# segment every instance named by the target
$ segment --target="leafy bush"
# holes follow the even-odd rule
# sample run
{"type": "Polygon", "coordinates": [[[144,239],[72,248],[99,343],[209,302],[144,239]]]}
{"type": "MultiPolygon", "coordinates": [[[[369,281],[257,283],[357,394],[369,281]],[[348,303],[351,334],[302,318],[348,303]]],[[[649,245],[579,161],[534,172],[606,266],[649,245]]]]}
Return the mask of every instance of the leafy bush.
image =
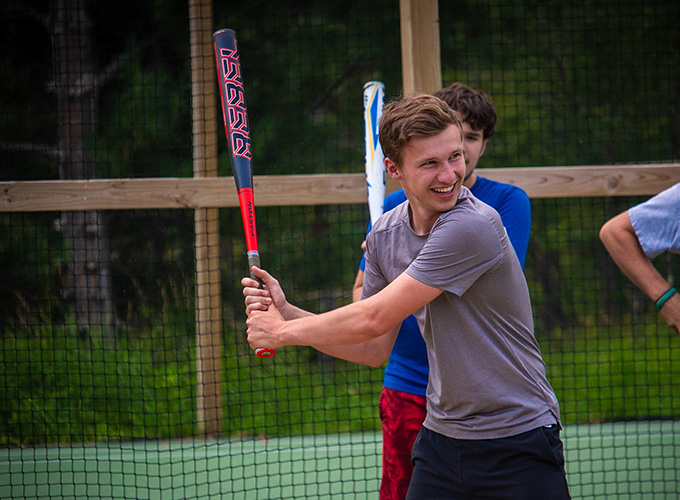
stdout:
{"type": "Polygon", "coordinates": [[[100,340],[82,341],[73,332],[54,330],[33,338],[3,338],[0,359],[3,370],[0,374],[0,440],[6,444],[54,443],[142,438],[168,438],[193,434],[195,425],[195,370],[186,350],[176,350],[172,356],[157,357],[156,340],[118,340],[109,344],[100,340]]]}

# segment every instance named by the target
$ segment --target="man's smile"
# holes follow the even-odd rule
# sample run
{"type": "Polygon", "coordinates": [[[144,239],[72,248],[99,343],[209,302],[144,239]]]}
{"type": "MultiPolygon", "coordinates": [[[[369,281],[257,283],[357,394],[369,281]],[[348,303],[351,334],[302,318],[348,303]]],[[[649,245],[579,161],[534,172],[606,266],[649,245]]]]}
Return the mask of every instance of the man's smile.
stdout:
{"type": "Polygon", "coordinates": [[[432,190],[438,193],[445,194],[451,193],[455,187],[455,184],[454,184],[447,187],[439,188],[432,188],[432,190]]]}

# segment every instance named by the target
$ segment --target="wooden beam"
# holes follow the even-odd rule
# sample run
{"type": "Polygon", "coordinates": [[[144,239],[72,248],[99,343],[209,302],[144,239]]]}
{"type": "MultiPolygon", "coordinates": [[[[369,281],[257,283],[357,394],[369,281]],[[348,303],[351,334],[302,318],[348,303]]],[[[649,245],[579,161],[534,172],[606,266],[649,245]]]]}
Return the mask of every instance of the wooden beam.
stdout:
{"type": "MultiPolygon", "coordinates": [[[[238,207],[233,177],[210,178],[103,179],[84,181],[18,181],[0,182],[0,212],[16,212],[109,209],[113,210],[182,208],[186,209],[205,208],[238,207]]],[[[531,198],[549,198],[652,195],[680,181],[680,163],[613,166],[519,167],[508,168],[476,169],[479,176],[516,185],[524,189],[531,198]]],[[[275,206],[357,204],[366,203],[365,173],[331,174],[254,176],[255,201],[257,206],[275,206]]],[[[388,193],[398,188],[398,184],[388,178],[387,187],[388,193]]]]}
{"type": "MultiPolygon", "coordinates": [[[[189,209],[215,207],[238,207],[238,201],[233,177],[208,178],[102,179],[83,181],[21,181],[0,182],[0,211],[43,211],[66,210],[184,208],[189,209]]],[[[361,203],[366,201],[365,173],[357,174],[330,174],[275,176],[255,176],[254,183],[256,205],[262,206],[361,203]]]]}
{"type": "Polygon", "coordinates": [[[520,186],[532,198],[560,198],[653,195],[675,184],[680,182],[680,162],[671,164],[651,164],[620,166],[579,166],[557,167],[536,167],[489,169],[479,168],[474,171],[479,175],[497,181],[520,186]]]}
{"type": "Polygon", "coordinates": [[[403,90],[405,95],[416,92],[431,93],[441,88],[442,77],[441,72],[438,0],[400,0],[400,12],[403,90]]]}

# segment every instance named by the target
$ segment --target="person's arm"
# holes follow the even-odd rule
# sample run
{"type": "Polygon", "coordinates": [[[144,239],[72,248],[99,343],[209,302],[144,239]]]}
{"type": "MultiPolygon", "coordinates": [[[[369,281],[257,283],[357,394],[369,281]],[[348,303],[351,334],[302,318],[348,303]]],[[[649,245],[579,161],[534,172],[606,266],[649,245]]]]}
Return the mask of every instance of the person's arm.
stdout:
{"type": "MultiPolygon", "coordinates": [[[[246,311],[248,315],[255,311],[267,311],[272,304],[281,316],[283,320],[288,321],[295,319],[315,315],[289,303],[278,281],[265,271],[254,267],[253,271],[265,284],[265,289],[259,288],[258,282],[249,277],[243,278],[241,282],[244,288],[243,293],[245,297],[246,311]]],[[[349,345],[328,345],[316,344],[311,346],[328,355],[356,363],[376,367],[380,366],[387,361],[394,344],[394,337],[384,335],[359,344],[349,345]]],[[[360,299],[363,278],[358,289],[359,296],[356,300],[360,299]]],[[[359,271],[362,278],[363,272],[359,271]]]]}
{"type": "Polygon", "coordinates": [[[288,345],[301,345],[312,346],[330,354],[347,352],[347,346],[362,344],[360,348],[366,357],[373,356],[369,351],[385,348],[388,355],[396,336],[401,321],[437,297],[442,291],[424,284],[404,273],[385,288],[371,297],[322,314],[286,321],[279,315],[257,310],[252,311],[247,320],[248,341],[253,348],[264,345],[276,348],[288,345]]]}
{"type": "MultiPolygon", "coordinates": [[[[653,301],[657,301],[664,293],[670,289],[670,285],[656,269],[641,247],[627,212],[626,211],[605,222],[600,231],[600,238],[612,258],[625,275],[653,301]]],[[[659,311],[669,326],[680,334],[680,294],[676,293],[666,301],[659,311]]]]}
{"type": "Polygon", "coordinates": [[[361,300],[361,296],[363,284],[364,272],[363,270],[359,269],[357,274],[353,288],[353,301],[356,302],[361,300]]]}
{"type": "MultiPolygon", "coordinates": [[[[353,288],[353,301],[355,302],[361,300],[362,289],[363,285],[364,275],[364,271],[363,267],[365,264],[364,258],[362,256],[362,261],[360,264],[355,281],[353,288]]],[[[365,252],[366,248],[366,241],[364,240],[361,245],[362,252],[365,252]]],[[[369,226],[369,232],[370,230],[370,224],[369,226]]]]}

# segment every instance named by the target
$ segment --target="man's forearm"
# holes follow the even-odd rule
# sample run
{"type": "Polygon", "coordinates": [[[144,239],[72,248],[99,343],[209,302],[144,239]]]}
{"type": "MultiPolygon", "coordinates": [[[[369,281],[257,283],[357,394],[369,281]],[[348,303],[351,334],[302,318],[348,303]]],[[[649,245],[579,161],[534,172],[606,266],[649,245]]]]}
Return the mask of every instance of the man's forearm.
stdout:
{"type": "MultiPolygon", "coordinates": [[[[403,273],[384,289],[368,298],[322,314],[306,316],[286,321],[277,308],[275,312],[256,310],[249,314],[247,321],[248,341],[253,348],[264,345],[275,348],[290,345],[317,346],[341,346],[360,344],[397,331],[399,326],[404,319],[436,298],[443,291],[418,281],[403,273]]],[[[299,313],[304,313],[298,308],[299,313]]]]}
{"type": "Polygon", "coordinates": [[[286,322],[279,333],[281,342],[287,345],[328,346],[343,346],[357,344],[371,340],[387,332],[393,325],[381,325],[377,314],[372,317],[364,300],[324,313],[315,315],[297,308],[297,317],[286,322]]]}
{"type": "Polygon", "coordinates": [[[612,219],[603,226],[600,235],[602,241],[612,258],[625,275],[651,299],[655,300],[668,289],[668,283],[658,272],[644,252],[635,233],[627,213],[626,211],[612,219]]]}
{"type": "Polygon", "coordinates": [[[661,276],[648,258],[644,253],[639,245],[637,239],[631,238],[628,245],[624,247],[619,246],[612,256],[615,261],[625,275],[652,300],[656,300],[660,295],[668,289],[668,285],[665,279],[661,276]]]}
{"type": "Polygon", "coordinates": [[[312,347],[319,351],[334,357],[355,363],[374,367],[378,367],[385,363],[388,359],[398,333],[398,327],[395,327],[393,330],[386,334],[371,340],[358,344],[337,346],[321,345],[315,344],[312,347]]]}

